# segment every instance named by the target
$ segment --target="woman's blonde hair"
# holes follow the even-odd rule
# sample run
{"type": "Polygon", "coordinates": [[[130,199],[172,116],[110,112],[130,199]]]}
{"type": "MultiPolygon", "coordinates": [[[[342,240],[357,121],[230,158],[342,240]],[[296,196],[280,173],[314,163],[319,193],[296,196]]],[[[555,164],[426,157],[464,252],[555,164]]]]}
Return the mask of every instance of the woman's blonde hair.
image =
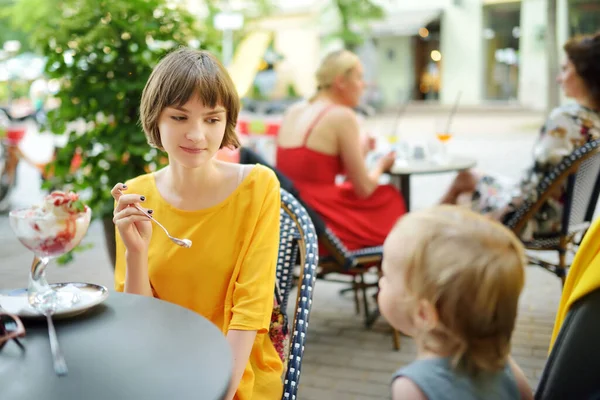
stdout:
{"type": "Polygon", "coordinates": [[[514,234],[500,223],[463,208],[455,206],[438,206],[427,210],[411,213],[401,219],[397,226],[403,239],[398,245],[402,247],[402,267],[408,300],[414,306],[424,299],[434,306],[439,318],[437,325],[417,333],[419,340],[430,351],[451,356],[455,367],[463,369],[472,374],[484,371],[496,371],[505,367],[510,350],[510,342],[517,314],[518,302],[524,283],[524,270],[526,260],[523,246],[514,234]]]}
{"type": "Polygon", "coordinates": [[[163,150],[158,124],[159,118],[164,108],[174,106],[181,107],[194,95],[198,96],[201,102],[207,107],[213,108],[218,105],[222,105],[226,110],[226,129],[220,148],[227,146],[236,148],[241,145],[235,131],[240,105],[237,91],[227,71],[219,61],[209,52],[185,48],[181,48],[170,53],[161,60],[153,70],[143,90],[140,109],[140,120],[149,144],[154,147],[163,150]]]}
{"type": "Polygon", "coordinates": [[[360,60],[357,55],[347,50],[339,50],[330,53],[323,59],[316,73],[317,88],[317,92],[328,89],[338,76],[345,75],[352,71],[360,62],[360,60]]]}

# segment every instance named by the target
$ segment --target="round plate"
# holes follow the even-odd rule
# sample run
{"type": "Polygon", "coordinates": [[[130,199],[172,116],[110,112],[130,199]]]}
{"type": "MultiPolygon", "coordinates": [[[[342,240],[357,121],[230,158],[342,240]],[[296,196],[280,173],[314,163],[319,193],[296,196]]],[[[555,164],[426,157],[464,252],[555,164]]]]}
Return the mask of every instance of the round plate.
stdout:
{"type": "MultiPolygon", "coordinates": [[[[50,285],[54,290],[75,293],[80,297],[80,301],[67,308],[63,308],[57,309],[52,318],[66,318],[76,316],[101,303],[107,298],[109,293],[107,288],[103,286],[89,283],[73,282],[67,282],[65,283],[55,283],[50,285]]],[[[27,295],[27,289],[15,289],[15,290],[0,291],[0,305],[6,312],[14,314],[22,318],[46,318],[29,306],[27,295]]]]}

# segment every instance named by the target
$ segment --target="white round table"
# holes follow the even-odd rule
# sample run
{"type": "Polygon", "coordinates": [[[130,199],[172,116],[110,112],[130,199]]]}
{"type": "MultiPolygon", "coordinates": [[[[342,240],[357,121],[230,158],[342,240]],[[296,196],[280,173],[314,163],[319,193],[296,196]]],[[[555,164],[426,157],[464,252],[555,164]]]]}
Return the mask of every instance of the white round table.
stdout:
{"type": "Polygon", "coordinates": [[[400,190],[405,200],[407,211],[410,211],[410,175],[416,175],[429,174],[451,172],[465,170],[475,167],[477,163],[476,159],[457,155],[449,155],[447,159],[442,162],[432,159],[414,160],[416,159],[404,160],[397,160],[394,165],[388,173],[392,177],[394,181],[399,180],[400,190]]]}

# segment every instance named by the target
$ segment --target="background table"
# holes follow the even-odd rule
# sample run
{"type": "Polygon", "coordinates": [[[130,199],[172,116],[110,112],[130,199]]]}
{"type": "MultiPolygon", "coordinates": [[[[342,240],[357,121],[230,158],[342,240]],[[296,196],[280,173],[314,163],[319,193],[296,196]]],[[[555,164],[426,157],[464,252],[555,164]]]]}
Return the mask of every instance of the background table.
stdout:
{"type": "Polygon", "coordinates": [[[89,400],[125,399],[130,400],[178,400],[195,399],[216,400],[224,397],[232,369],[232,355],[224,335],[209,321],[196,313],[179,306],[149,297],[111,292],[107,300],[84,314],[73,318],[55,321],[58,337],[69,371],[67,377],[57,377],[54,372],[45,320],[38,322],[24,321],[27,333],[22,342],[26,348],[24,352],[13,342],[8,343],[0,353],[0,399],[21,400],[41,399],[46,400],[84,399],[89,400]]]}
{"type": "Polygon", "coordinates": [[[441,163],[430,160],[408,160],[401,162],[396,162],[390,171],[388,172],[396,182],[397,185],[399,179],[399,186],[406,203],[407,211],[410,211],[410,176],[417,174],[428,174],[450,172],[464,170],[472,168],[477,164],[476,160],[471,158],[459,156],[454,156],[450,155],[447,162],[441,163]]]}

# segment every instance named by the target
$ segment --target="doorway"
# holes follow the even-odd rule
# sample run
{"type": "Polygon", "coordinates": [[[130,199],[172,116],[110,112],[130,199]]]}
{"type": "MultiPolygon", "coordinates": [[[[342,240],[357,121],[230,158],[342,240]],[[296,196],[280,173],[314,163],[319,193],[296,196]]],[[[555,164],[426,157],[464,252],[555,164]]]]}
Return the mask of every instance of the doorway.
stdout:
{"type": "Polygon", "coordinates": [[[437,19],[426,25],[420,28],[418,34],[413,36],[414,62],[414,75],[413,94],[412,98],[415,100],[439,100],[439,96],[441,85],[441,71],[443,60],[440,50],[440,19],[437,19]]]}
{"type": "Polygon", "coordinates": [[[483,34],[484,40],[485,96],[486,100],[516,100],[518,96],[520,21],[520,9],[521,3],[492,4],[484,6],[484,27],[483,34]]]}

